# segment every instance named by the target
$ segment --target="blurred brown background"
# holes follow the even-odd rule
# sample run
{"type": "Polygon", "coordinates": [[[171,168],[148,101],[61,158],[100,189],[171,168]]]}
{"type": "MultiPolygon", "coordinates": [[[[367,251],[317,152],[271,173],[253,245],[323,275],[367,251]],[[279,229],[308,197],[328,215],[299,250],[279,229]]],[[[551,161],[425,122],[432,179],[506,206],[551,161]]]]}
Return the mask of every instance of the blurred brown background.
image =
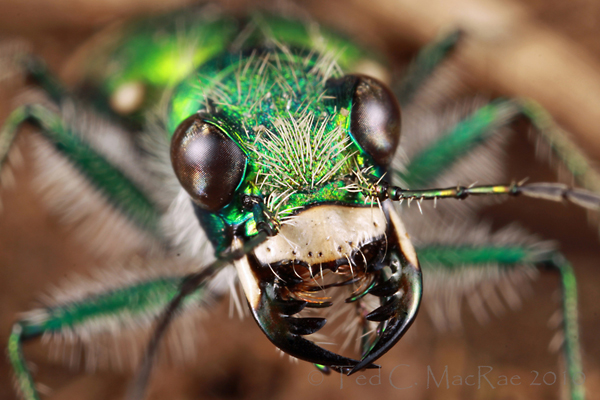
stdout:
{"type": "MultiPolygon", "coordinates": [[[[332,377],[322,379],[308,363],[292,364],[279,356],[250,318],[242,322],[228,319],[226,304],[214,311],[196,366],[162,367],[155,372],[150,393],[151,399],[240,398],[364,398],[369,397],[415,399],[559,399],[564,368],[557,356],[546,350],[554,332],[546,325],[557,307],[557,281],[555,275],[542,275],[519,311],[508,313],[481,327],[468,312],[464,312],[464,329],[456,332],[436,333],[424,312],[406,336],[382,361],[381,381],[364,379],[332,377]],[[445,388],[426,387],[428,365],[439,379],[446,364],[450,375],[477,375],[479,366],[492,366],[491,378],[496,388],[460,386],[445,388]],[[536,376],[531,370],[539,372],[538,383],[547,371],[559,376],[555,385],[529,386],[536,376]],[[521,385],[496,386],[499,375],[520,375],[521,385]]],[[[540,101],[596,160],[600,159],[600,7],[594,0],[554,1],[433,0],[417,2],[406,0],[338,0],[323,2],[315,1],[299,2],[318,19],[381,49],[400,67],[441,30],[459,25],[468,29],[471,38],[460,51],[457,58],[472,86],[490,95],[525,95],[540,101]]],[[[0,343],[5,343],[16,313],[30,309],[38,295],[74,272],[88,273],[91,256],[81,249],[65,228],[45,211],[28,184],[31,170],[27,166],[17,173],[18,187],[2,194],[4,210],[0,218],[0,343]]],[[[486,209],[484,217],[493,217],[497,228],[516,219],[530,231],[557,241],[572,262],[579,280],[582,340],[588,397],[600,399],[600,343],[597,339],[600,311],[600,249],[597,230],[586,225],[585,213],[575,207],[520,199],[486,209]]],[[[26,37],[57,72],[72,51],[96,30],[115,19],[179,7],[188,1],[127,0],[98,2],[90,0],[3,0],[0,4],[0,35],[26,37]]],[[[26,346],[26,354],[38,367],[36,380],[51,387],[50,399],[122,399],[130,374],[108,371],[87,375],[47,360],[48,349],[38,343],[26,346]]],[[[533,162],[533,147],[524,140],[517,140],[509,146],[514,154],[510,177],[555,180],[549,169],[533,162]]],[[[0,399],[14,399],[7,362],[0,358],[0,399]]],[[[9,113],[11,93],[4,91],[0,100],[0,121],[9,113]]],[[[227,2],[227,6],[252,8],[251,4],[227,2]]]]}

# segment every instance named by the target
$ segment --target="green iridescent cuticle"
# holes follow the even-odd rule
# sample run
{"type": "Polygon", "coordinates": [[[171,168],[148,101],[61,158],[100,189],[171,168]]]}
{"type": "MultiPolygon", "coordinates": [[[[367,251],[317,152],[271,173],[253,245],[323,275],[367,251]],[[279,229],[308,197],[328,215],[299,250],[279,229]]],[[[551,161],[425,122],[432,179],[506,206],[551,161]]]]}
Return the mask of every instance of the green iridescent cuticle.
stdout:
{"type": "MultiPolygon", "coordinates": [[[[365,197],[345,190],[343,179],[365,165],[365,155],[349,135],[351,99],[348,94],[331,92],[327,85],[328,79],[342,76],[341,69],[331,57],[279,46],[272,49],[254,50],[240,54],[225,54],[203,65],[197,72],[180,84],[173,94],[167,126],[172,130],[190,114],[199,113],[204,120],[216,126],[239,145],[249,158],[244,180],[237,189],[240,196],[243,188],[253,183],[258,196],[263,198],[276,219],[291,214],[300,208],[315,203],[332,202],[354,205],[365,205],[365,197]]],[[[232,227],[249,220],[251,214],[239,211],[239,197],[217,214],[232,227]]]]}

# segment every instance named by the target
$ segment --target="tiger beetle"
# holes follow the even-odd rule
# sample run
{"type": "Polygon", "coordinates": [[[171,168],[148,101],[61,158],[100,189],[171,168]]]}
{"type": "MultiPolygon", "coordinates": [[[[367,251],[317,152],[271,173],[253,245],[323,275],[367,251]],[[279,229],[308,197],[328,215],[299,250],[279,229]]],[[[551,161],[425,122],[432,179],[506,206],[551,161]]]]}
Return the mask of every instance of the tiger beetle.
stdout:
{"type": "MultiPolygon", "coordinates": [[[[401,110],[408,109],[430,76],[460,42],[461,32],[453,32],[423,49],[400,84],[390,88],[376,67],[382,60],[343,37],[313,24],[271,15],[244,18],[205,13],[200,7],[107,29],[76,55],[77,83],[67,87],[54,77],[39,58],[17,48],[10,57],[14,65],[40,88],[9,116],[0,132],[0,165],[4,184],[10,179],[10,166],[19,153],[15,142],[23,123],[37,127],[32,137],[42,197],[70,223],[77,226],[78,237],[94,251],[121,266],[110,279],[81,282],[47,299],[47,304],[24,314],[14,323],[7,347],[20,396],[28,400],[40,398],[22,349],[23,343],[43,337],[81,341],[86,347],[86,364],[98,363],[106,350],[94,345],[98,335],[119,335],[131,328],[152,331],[127,398],[143,399],[160,342],[170,324],[179,324],[212,299],[223,298],[239,281],[255,322],[274,345],[291,356],[314,364],[322,371],[349,374],[379,366],[375,362],[400,340],[417,316],[423,294],[428,292],[427,276],[476,276],[475,285],[541,268],[559,271],[562,294],[564,353],[571,399],[584,399],[584,385],[574,385],[582,370],[578,333],[576,284],[571,264],[554,248],[540,246],[523,233],[499,241],[493,233],[479,232],[477,240],[469,241],[468,228],[454,228],[454,238],[443,237],[425,216],[416,218],[406,207],[420,210],[428,201],[445,208],[446,199],[499,196],[524,196],[553,201],[569,201],[596,212],[600,207],[600,177],[544,110],[530,100],[497,99],[479,108],[434,137],[408,147],[400,146],[401,110]],[[582,189],[556,183],[458,184],[437,188],[441,179],[520,116],[527,118],[582,189]],[[344,356],[317,343],[328,320],[354,325],[349,336],[357,340],[358,357],[344,356]]],[[[459,217],[466,211],[460,205],[445,211],[459,217]]]]}

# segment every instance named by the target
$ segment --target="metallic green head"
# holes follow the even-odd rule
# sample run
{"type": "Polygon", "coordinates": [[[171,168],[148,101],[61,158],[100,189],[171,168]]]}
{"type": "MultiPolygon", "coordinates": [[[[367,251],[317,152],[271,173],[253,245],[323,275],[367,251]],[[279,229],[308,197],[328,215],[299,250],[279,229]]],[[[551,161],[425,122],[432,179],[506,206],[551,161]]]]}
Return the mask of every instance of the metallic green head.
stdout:
{"type": "MultiPolygon", "coordinates": [[[[400,111],[394,96],[381,82],[365,76],[343,75],[331,57],[280,47],[247,50],[241,53],[223,55],[204,65],[177,88],[172,98],[168,127],[173,133],[171,155],[176,174],[198,208],[203,220],[214,226],[237,228],[252,220],[252,212],[243,208],[243,197],[250,196],[261,198],[274,219],[279,222],[305,208],[316,204],[331,203],[350,205],[364,205],[370,202],[363,192],[348,188],[348,176],[368,172],[378,178],[385,172],[399,142],[400,126],[400,111]]],[[[230,245],[230,238],[219,247],[230,245]]]]}

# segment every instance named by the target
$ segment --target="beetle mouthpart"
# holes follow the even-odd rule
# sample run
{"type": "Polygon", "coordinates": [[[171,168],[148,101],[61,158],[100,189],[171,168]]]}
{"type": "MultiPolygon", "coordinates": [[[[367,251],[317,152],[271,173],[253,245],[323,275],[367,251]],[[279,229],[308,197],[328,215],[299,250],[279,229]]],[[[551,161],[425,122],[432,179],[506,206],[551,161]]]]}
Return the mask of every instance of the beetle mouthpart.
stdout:
{"type": "MultiPolygon", "coordinates": [[[[257,295],[250,305],[255,319],[265,334],[278,348],[294,357],[317,364],[328,366],[336,371],[350,374],[365,368],[378,368],[373,362],[394,346],[414,320],[419,306],[422,290],[421,273],[419,267],[407,262],[398,245],[388,250],[387,255],[375,251],[383,246],[377,239],[361,248],[362,255],[317,266],[288,262],[266,268],[251,254],[244,261],[257,278],[257,295]],[[368,294],[378,297],[380,306],[370,312],[364,311],[361,318],[366,326],[370,322],[379,322],[375,336],[363,349],[364,355],[360,361],[345,357],[322,348],[304,337],[318,331],[325,326],[327,319],[319,317],[297,317],[306,308],[326,308],[333,305],[332,299],[316,292],[352,285],[356,288],[344,303],[357,302],[368,294]],[[366,248],[372,246],[371,252],[366,248]]],[[[362,311],[366,308],[361,304],[356,304],[362,311]]]]}
{"type": "Polygon", "coordinates": [[[377,271],[381,269],[387,243],[385,236],[363,244],[355,250],[352,255],[328,262],[319,263],[311,265],[297,260],[280,262],[275,264],[268,264],[274,275],[278,280],[281,291],[281,296],[285,298],[290,297],[308,302],[307,307],[318,308],[331,306],[331,301],[320,301],[324,299],[332,299],[325,294],[328,289],[353,285],[354,290],[345,301],[350,303],[358,300],[368,293],[375,283],[374,278],[377,271]],[[324,297],[318,297],[322,292],[324,297]]]}
{"type": "MultiPolygon", "coordinates": [[[[294,316],[302,311],[306,306],[319,308],[332,306],[332,302],[311,302],[291,297],[288,285],[302,285],[303,280],[300,275],[293,275],[287,276],[287,283],[270,268],[262,266],[254,255],[248,255],[235,263],[255,320],[272,343],[280,349],[291,356],[317,364],[331,366],[345,370],[350,369],[357,365],[360,361],[341,356],[320,347],[311,341],[302,337],[316,332],[326,324],[326,318],[299,318],[294,316]]],[[[279,267],[279,271],[283,271],[290,268],[279,267]]],[[[370,365],[366,368],[374,368],[378,367],[370,365]]],[[[330,266],[337,271],[337,266],[330,266]]]]}
{"type": "Polygon", "coordinates": [[[400,219],[393,208],[387,208],[386,203],[382,208],[373,210],[318,206],[305,211],[296,218],[295,222],[256,250],[234,263],[254,317],[260,327],[275,346],[294,357],[349,374],[365,368],[378,368],[373,362],[394,346],[415,319],[422,295],[422,279],[416,254],[400,219]],[[343,331],[358,335],[362,357],[359,361],[322,348],[305,336],[314,334],[325,326],[328,319],[333,321],[348,310],[347,321],[331,325],[334,335],[343,331]],[[327,235],[316,217],[322,217],[338,226],[350,229],[349,222],[341,217],[355,217],[361,227],[372,226],[366,236],[356,229],[345,232],[347,247],[336,237],[327,235]],[[307,248],[297,251],[288,242],[306,244],[307,248]],[[358,330],[348,331],[356,326],[358,330]]]}
{"type": "MultiPolygon", "coordinates": [[[[286,353],[292,356],[312,363],[329,366],[337,370],[354,368],[360,361],[342,356],[322,348],[311,341],[302,337],[316,332],[326,324],[326,318],[300,318],[292,316],[303,310],[308,305],[306,301],[291,299],[282,299],[280,295],[282,287],[277,283],[266,283],[261,286],[261,294],[260,299],[256,307],[251,307],[255,320],[272,343],[286,353]]],[[[379,368],[375,364],[368,363],[361,368],[379,368]]]]}
{"type": "MultiPolygon", "coordinates": [[[[260,327],[271,342],[281,350],[294,357],[317,364],[329,366],[336,370],[349,370],[355,367],[360,361],[345,357],[322,348],[303,336],[310,335],[321,329],[327,322],[326,318],[312,317],[294,317],[306,307],[313,308],[323,308],[330,307],[333,303],[329,301],[318,301],[311,297],[316,284],[319,290],[324,290],[322,286],[318,286],[315,280],[317,273],[315,267],[299,263],[286,262],[271,268],[263,266],[253,255],[249,255],[235,264],[247,292],[256,294],[248,297],[253,316],[260,327]],[[298,293],[306,293],[305,299],[295,295],[298,293]],[[246,276],[251,278],[244,282],[246,276]]],[[[325,271],[345,275],[345,271],[349,267],[335,261],[326,265],[316,267],[321,275],[325,271]]],[[[377,368],[377,365],[366,365],[361,368],[377,368]]],[[[342,285],[348,284],[348,279],[337,284],[342,285]]]]}
{"type": "Polygon", "coordinates": [[[376,360],[393,347],[408,329],[416,317],[422,296],[422,277],[420,268],[416,265],[409,263],[401,264],[400,258],[397,253],[392,252],[390,265],[392,273],[388,279],[384,279],[369,290],[369,294],[381,297],[382,305],[371,312],[366,316],[366,320],[379,322],[377,338],[363,356],[360,362],[349,371],[348,375],[355,373],[376,360]]]}

